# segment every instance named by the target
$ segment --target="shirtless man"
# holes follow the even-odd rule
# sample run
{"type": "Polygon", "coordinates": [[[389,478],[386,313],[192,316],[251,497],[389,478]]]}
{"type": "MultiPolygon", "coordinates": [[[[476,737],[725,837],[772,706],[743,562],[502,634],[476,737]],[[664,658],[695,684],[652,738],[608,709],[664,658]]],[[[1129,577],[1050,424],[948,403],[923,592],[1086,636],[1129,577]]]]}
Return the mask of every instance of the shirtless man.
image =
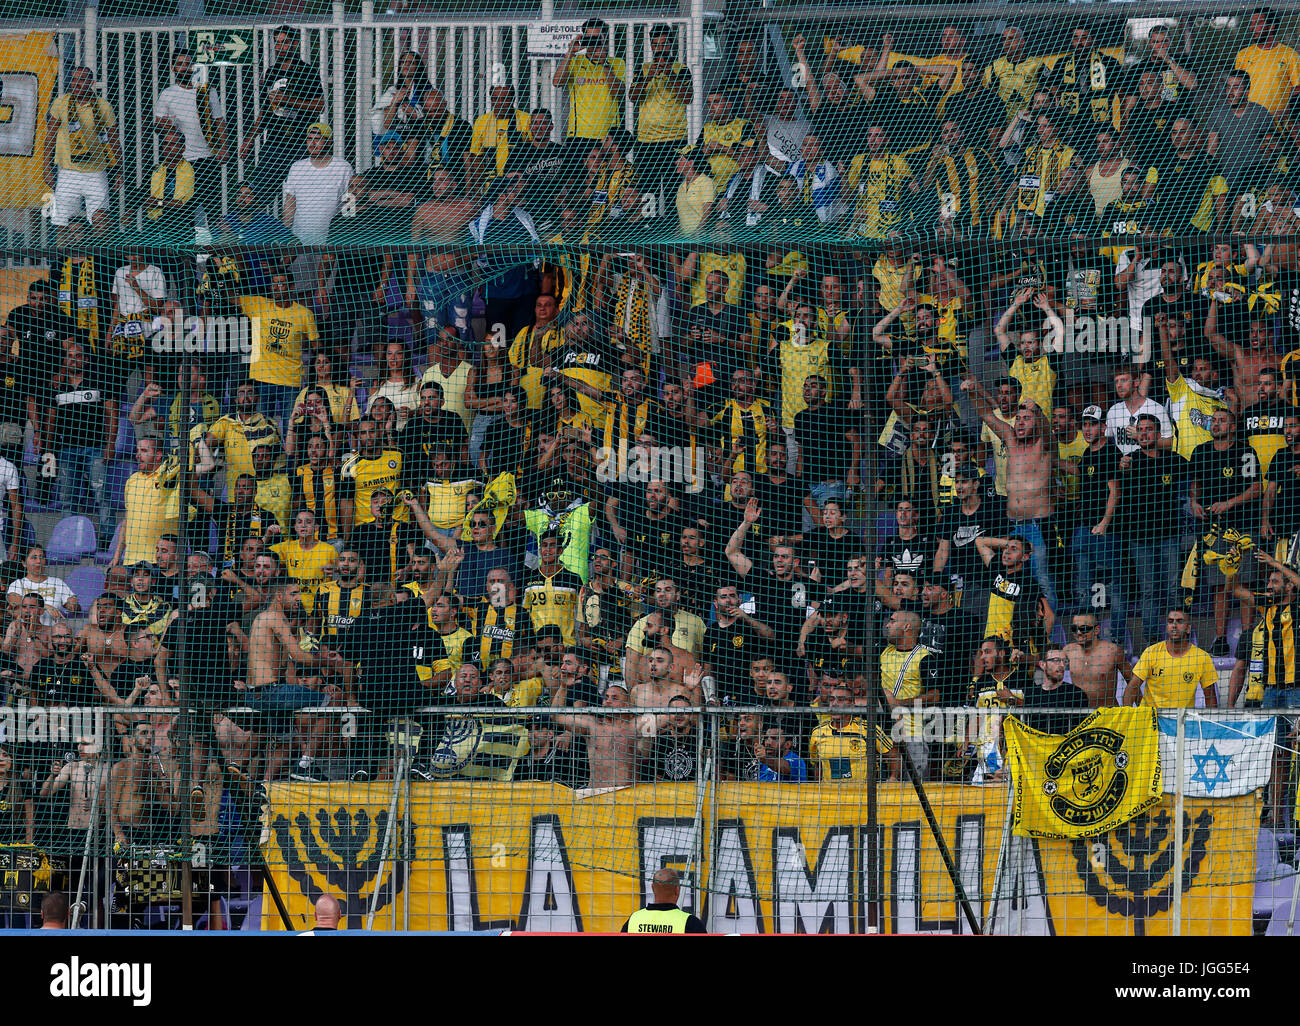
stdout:
{"type": "Polygon", "coordinates": [[[1272,346],[1272,332],[1270,324],[1261,318],[1250,322],[1248,345],[1244,347],[1227,337],[1219,328],[1219,321],[1221,301],[1215,297],[1208,314],[1204,328],[1206,336],[1217,353],[1232,361],[1233,371],[1233,391],[1243,400],[1258,393],[1260,371],[1266,368],[1280,367],[1283,355],[1276,352],[1272,346]]]}
{"type": "Polygon", "coordinates": [[[117,598],[105,592],[93,602],[88,620],[77,636],[80,649],[93,660],[105,677],[111,677],[116,668],[127,656],[127,647],[117,598]]]}
{"type": "Polygon", "coordinates": [[[0,651],[14,658],[24,678],[28,677],[34,664],[52,653],[52,641],[51,628],[41,622],[44,606],[44,599],[36,593],[29,593],[23,597],[19,614],[10,624],[0,645],[0,651]]]}
{"type": "Polygon", "coordinates": [[[962,382],[961,387],[969,396],[977,413],[1007,448],[1006,513],[1015,531],[1030,540],[1032,547],[1034,572],[1044,596],[1054,610],[1057,605],[1057,597],[1048,565],[1048,538],[1052,537],[1051,518],[1055,510],[1054,483],[1057,477],[1058,451],[1045,415],[1034,403],[1022,400],[1011,426],[995,416],[995,403],[973,375],[962,382]]]}
{"type": "Polygon", "coordinates": [[[96,791],[104,800],[109,767],[102,759],[102,745],[92,737],[77,737],[77,759],[65,762],[56,761],[49,776],[40,788],[40,798],[46,799],[68,787],[70,792],[68,810],[65,826],[67,838],[67,850],[75,857],[82,855],[87,832],[92,824],[92,810],[96,791]]]}
{"type": "Polygon", "coordinates": [[[1117,692],[1117,676],[1126,687],[1132,676],[1132,667],[1124,651],[1113,642],[1099,639],[1097,616],[1091,610],[1072,614],[1069,631],[1072,639],[1065,648],[1072,682],[1088,694],[1091,707],[1116,705],[1122,689],[1117,692]]]}
{"type": "MultiPolygon", "coordinates": [[[[590,777],[587,787],[604,788],[628,786],[636,782],[636,751],[638,732],[631,715],[608,715],[594,714],[555,714],[557,724],[586,737],[590,777]]],[[[607,688],[602,704],[605,709],[627,708],[630,704],[629,692],[621,685],[611,683],[607,688]]],[[[563,684],[557,693],[558,702],[564,699],[563,684]]]]}
{"type": "MultiPolygon", "coordinates": [[[[697,663],[683,675],[673,651],[659,643],[646,657],[646,673],[630,690],[631,706],[646,708],[664,708],[673,695],[684,694],[696,705],[703,704],[701,686],[703,666],[697,663]]],[[[663,725],[666,716],[647,713],[637,717],[638,728],[643,736],[653,737],[663,725]]]]}
{"type": "Polygon", "coordinates": [[[121,742],[127,756],[113,766],[110,775],[110,820],[114,844],[126,847],[133,843],[150,844],[163,839],[171,832],[172,820],[177,808],[171,783],[154,752],[153,728],[148,722],[142,721],[135,724],[121,742]]]}
{"type": "MultiPolygon", "coordinates": [[[[303,651],[290,616],[301,607],[301,590],[298,580],[282,578],[272,591],[268,605],[253,621],[249,633],[249,644],[246,701],[262,719],[263,732],[275,741],[268,744],[265,781],[273,780],[287,759],[287,748],[282,742],[289,738],[298,710],[310,706],[326,705],[329,699],[325,693],[284,681],[285,672],[290,663],[341,669],[343,661],[333,650],[303,651]]],[[[319,732],[313,732],[304,738],[303,757],[313,757],[320,738],[319,732]]]]}

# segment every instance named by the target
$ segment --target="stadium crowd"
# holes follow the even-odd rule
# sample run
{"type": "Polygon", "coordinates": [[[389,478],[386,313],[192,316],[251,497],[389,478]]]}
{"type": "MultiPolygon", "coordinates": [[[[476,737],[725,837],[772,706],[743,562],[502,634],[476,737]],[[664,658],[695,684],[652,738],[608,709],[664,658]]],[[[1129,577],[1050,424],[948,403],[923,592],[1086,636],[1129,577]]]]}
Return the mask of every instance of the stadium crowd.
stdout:
{"type": "MultiPolygon", "coordinates": [[[[62,760],[46,746],[12,746],[0,759],[0,841],[32,837],[61,791],[74,796],[63,831],[85,830],[87,796],[102,787],[117,842],[219,830],[221,795],[278,779],[364,779],[391,773],[387,733],[397,718],[423,733],[411,772],[424,779],[554,780],[581,787],[696,778],[706,751],[726,778],[758,780],[859,779],[876,750],[896,778],[903,748],[931,780],[998,771],[995,733],[925,740],[917,706],[1089,708],[1105,704],[1298,703],[1293,619],[1300,524],[1300,423],[1293,360],[1300,347],[1300,256],[1275,238],[1296,233],[1298,54],[1277,40],[1273,15],[1256,11],[1240,53],[1205,53],[1159,26],[1126,64],[1078,27],[1063,53],[1037,57],[1014,26],[980,56],[953,24],[923,58],[900,55],[888,34],[865,45],[794,38],[790,76],[769,73],[756,39],[741,37],[708,94],[698,139],[686,131],[694,85],[671,28],[654,29],[643,67],[610,57],[609,26],[591,18],[553,74],[567,101],[567,125],[497,84],[487,113],[449,110],[420,53],[403,54],[371,113],[375,160],[357,173],[324,121],[320,70],[301,61],[296,31],[279,29],[257,119],[239,139],[181,50],[153,107],[160,156],[114,261],[115,115],[82,68],[51,108],[48,159],[60,253],[7,318],[0,436],[10,621],[0,651],[9,703],[106,705],[114,730],[62,760]],[[25,519],[33,503],[93,517],[110,560],[102,594],[85,604],[49,569],[25,519]],[[246,326],[246,341],[191,357],[180,340],[191,315],[246,326]],[[1127,356],[1072,344],[1082,322],[1127,316],[1127,356]],[[743,706],[707,738],[689,712],[605,716],[602,709],[743,706]],[[171,742],[181,688],[196,711],[185,752],[171,742]],[[222,212],[222,169],[237,152],[251,164],[222,212]],[[863,718],[878,679],[891,714],[874,737],[863,718]],[[153,240],[194,235],[204,239],[197,261],[153,240]],[[1224,694],[1213,659],[1233,670],[1224,694]]],[[[1069,714],[1037,713],[1047,730],[1071,723],[1069,714]]]]}

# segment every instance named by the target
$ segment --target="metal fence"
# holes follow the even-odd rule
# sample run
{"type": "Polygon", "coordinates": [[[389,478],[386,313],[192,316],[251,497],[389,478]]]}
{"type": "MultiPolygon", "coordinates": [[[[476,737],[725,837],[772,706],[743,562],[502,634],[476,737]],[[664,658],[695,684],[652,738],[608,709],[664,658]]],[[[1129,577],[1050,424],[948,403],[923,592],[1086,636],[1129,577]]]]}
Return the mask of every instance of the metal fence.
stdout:
{"type": "MultiPolygon", "coordinates": [[[[296,930],[309,925],[311,903],[324,892],[343,900],[346,926],[355,929],[609,931],[651,898],[654,872],[673,866],[683,879],[680,903],[716,932],[824,932],[1056,934],[1290,934],[1294,926],[1297,871],[1286,838],[1294,833],[1294,744],[1287,721],[1262,711],[1166,710],[1166,751],[1187,771],[1166,773],[1163,800],[1112,832],[1073,842],[1022,837],[1011,830],[1014,798],[1005,769],[972,784],[972,744],[995,736],[1006,709],[924,709],[928,722],[941,724],[930,741],[931,779],[912,778],[907,761],[812,752],[811,779],[774,781],[752,780],[754,762],[776,763],[746,714],[773,716],[773,708],[566,709],[438,705],[409,720],[379,720],[360,708],[303,710],[328,719],[339,780],[273,782],[266,792],[238,775],[245,715],[234,709],[222,729],[224,783],[219,805],[211,805],[216,771],[206,755],[191,763],[175,708],[112,710],[96,755],[72,743],[39,773],[35,844],[0,845],[5,925],[24,928],[44,889],[66,888],[85,927],[296,930]],[[567,731],[594,773],[608,734],[639,739],[654,778],[619,787],[588,787],[527,745],[567,731]],[[51,797],[69,792],[67,824],[47,822],[51,797]],[[154,822],[140,818],[145,798],[179,810],[154,822]],[[151,723],[147,747],[120,749],[142,721],[151,723]],[[1251,749],[1224,740],[1223,730],[1265,740],[1251,749]],[[956,754],[964,768],[954,774],[940,753],[956,754]],[[1261,788],[1241,789],[1272,776],[1266,805],[1261,788]]],[[[779,711],[824,724],[831,710],[817,706],[779,711]]],[[[898,750],[909,732],[903,715],[889,725],[898,750]]]]}

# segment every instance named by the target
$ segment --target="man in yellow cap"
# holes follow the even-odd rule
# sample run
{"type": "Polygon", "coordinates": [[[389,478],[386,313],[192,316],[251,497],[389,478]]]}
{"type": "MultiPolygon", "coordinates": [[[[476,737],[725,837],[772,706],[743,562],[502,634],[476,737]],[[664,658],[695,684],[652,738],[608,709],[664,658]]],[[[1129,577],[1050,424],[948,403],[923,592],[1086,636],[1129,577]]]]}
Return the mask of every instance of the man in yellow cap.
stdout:
{"type": "Polygon", "coordinates": [[[352,184],[354,173],[349,162],[333,153],[332,131],[329,125],[317,122],[306,128],[306,142],[308,157],[293,164],[284,183],[283,223],[304,243],[310,245],[323,245],[327,240],[330,223],[339,212],[352,184]]]}
{"type": "Polygon", "coordinates": [[[620,932],[634,934],[661,934],[706,933],[705,927],[698,917],[676,906],[680,889],[679,875],[676,870],[665,867],[657,870],[652,879],[653,902],[633,913],[623,926],[620,932]]]}

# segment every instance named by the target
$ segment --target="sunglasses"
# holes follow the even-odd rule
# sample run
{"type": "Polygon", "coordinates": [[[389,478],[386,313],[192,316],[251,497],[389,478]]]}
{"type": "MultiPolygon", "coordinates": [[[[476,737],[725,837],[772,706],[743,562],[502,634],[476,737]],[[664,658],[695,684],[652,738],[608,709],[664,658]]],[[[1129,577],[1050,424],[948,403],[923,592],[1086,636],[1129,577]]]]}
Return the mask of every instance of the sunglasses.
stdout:
{"type": "Polygon", "coordinates": [[[1096,625],[1084,625],[1074,624],[1072,627],[1072,631],[1077,634],[1087,633],[1097,628],[1096,625]]]}

